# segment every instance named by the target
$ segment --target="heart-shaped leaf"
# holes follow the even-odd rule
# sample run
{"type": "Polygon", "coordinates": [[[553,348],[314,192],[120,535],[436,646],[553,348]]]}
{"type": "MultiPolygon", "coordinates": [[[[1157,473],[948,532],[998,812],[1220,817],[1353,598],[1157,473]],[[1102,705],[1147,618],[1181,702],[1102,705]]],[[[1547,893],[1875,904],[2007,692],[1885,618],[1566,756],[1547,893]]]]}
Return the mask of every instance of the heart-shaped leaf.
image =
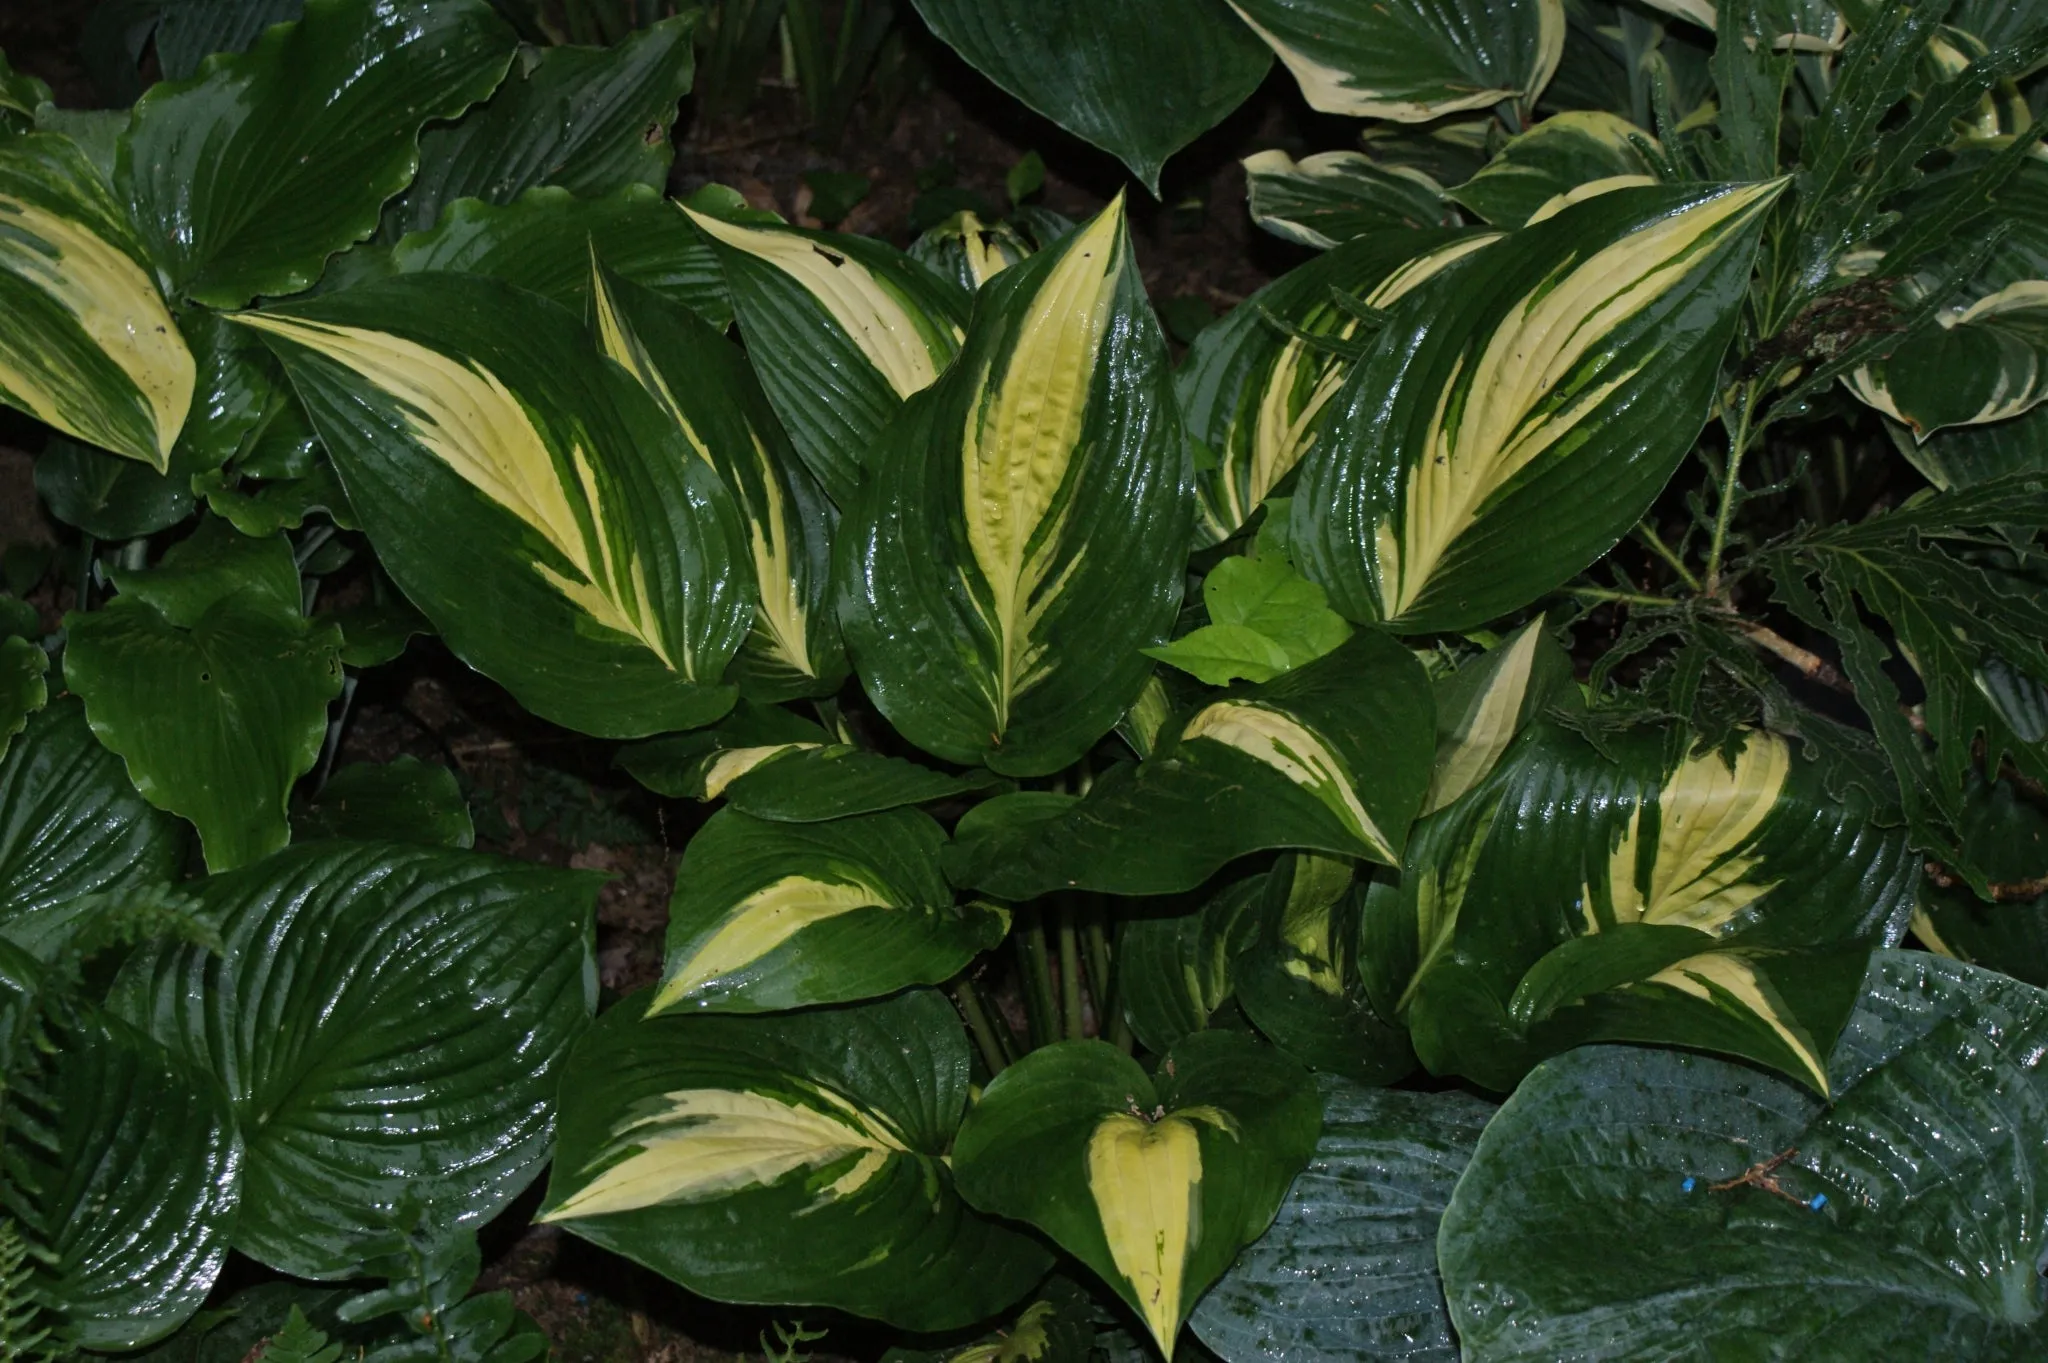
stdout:
{"type": "Polygon", "coordinates": [[[245,869],[191,884],[201,913],[219,925],[224,949],[158,943],[130,958],[115,986],[113,1007],[182,1057],[217,1074],[229,1092],[247,1149],[243,1201],[233,1232],[235,1248],[284,1273],[317,1279],[353,1276],[362,1238],[385,1228],[400,1200],[411,1196],[444,1231],[483,1224],[517,1196],[549,1157],[561,1069],[594,1004],[595,974],[587,943],[598,877],[470,853],[401,845],[325,843],[291,849],[245,869]]]}
{"type": "Polygon", "coordinates": [[[1080,0],[915,0],[916,8],[931,30],[995,83],[1066,130],[1114,154],[1157,195],[1160,170],[1169,157],[1221,120],[1254,92],[1268,69],[1272,56],[1220,0],[1124,0],[1109,6],[1080,0]]]}
{"type": "Polygon", "coordinates": [[[755,614],[741,519],[729,492],[651,396],[597,351],[577,318],[558,305],[497,280],[435,272],[394,278],[278,312],[242,314],[276,349],[336,465],[381,564],[460,657],[503,683],[533,712],[588,733],[626,738],[703,724],[731,707],[732,691],[718,684],[755,614]]]}
{"type": "Polygon", "coordinates": [[[176,294],[216,307],[238,307],[255,296],[292,294],[318,280],[327,257],[373,232],[385,200],[411,180],[417,164],[417,131],[429,120],[452,117],[496,87],[514,54],[515,37],[484,0],[308,0],[299,22],[269,29],[248,54],[224,58],[190,81],[157,84],[138,103],[119,144],[119,183],[137,225],[176,294]]]}
{"type": "Polygon", "coordinates": [[[1327,587],[1333,607],[1355,620],[1386,620],[1407,631],[1469,628],[1524,605],[1586,566],[1633,525],[1689,450],[1712,405],[1719,366],[1746,292],[1766,211],[1784,185],[1772,182],[1745,186],[1619,189],[1575,205],[1451,264],[1402,300],[1325,414],[1324,437],[1305,455],[1292,507],[1294,552],[1303,573],[1327,587]]]}
{"type": "Polygon", "coordinates": [[[1445,1214],[1438,1244],[1452,1318],[1469,1357],[1541,1361],[1602,1351],[1625,1339],[1633,1356],[2021,1359],[2048,1347],[2048,1294],[2039,1267],[2048,1251],[2048,1230],[2032,1192],[2048,1175],[2048,1148],[2036,1136],[2048,1118],[2048,995],[2006,977],[1919,953],[1879,952],[1859,1006],[1829,1065],[1837,1089],[1826,1104],[1800,1086],[1718,1058],[1664,1050],[1590,1046],[1549,1061],[1529,1077],[1488,1126],[1445,1214]]]}
{"type": "Polygon", "coordinates": [[[1367,630],[1318,661],[1200,707],[1145,762],[1102,774],[1083,800],[1037,792],[1001,797],[977,807],[961,821],[949,874],[1005,899],[1026,900],[1056,889],[1083,888],[1122,894],[1160,894],[1192,889],[1233,857],[1268,848],[1291,847],[1396,864],[1429,778],[1431,705],[1427,677],[1414,656],[1384,633],[1367,630]],[[1030,820],[1015,823],[1005,813],[1030,806],[1030,820]]]}
{"type": "Polygon", "coordinates": [[[1423,123],[1451,113],[1513,102],[1528,110],[1549,81],[1562,54],[1566,30],[1565,0],[1378,0],[1365,6],[1338,0],[1229,0],[1233,8],[1288,66],[1310,106],[1327,113],[1423,123]]]}
{"type": "Polygon", "coordinates": [[[2028,278],[1939,313],[1935,319],[1907,334],[1883,360],[1857,369],[1843,383],[1859,399],[1908,427],[1917,439],[1951,426],[1973,426],[2003,421],[2025,413],[2048,398],[2048,280],[2028,278]]]}
{"type": "Polygon", "coordinates": [[[190,409],[196,380],[194,359],[160,295],[148,255],[101,175],[71,139],[55,134],[29,134],[0,142],[0,209],[10,229],[0,240],[0,399],[62,431],[164,472],[190,409]]]}
{"type": "Polygon", "coordinates": [[[956,907],[937,860],[946,835],[937,823],[918,810],[901,810],[818,823],[771,823],[728,809],[713,816],[685,850],[671,907],[664,978],[645,1010],[650,1017],[666,1011],[768,1011],[876,997],[911,985],[940,983],[959,972],[974,956],[1000,942],[1008,929],[1008,913],[983,903],[956,907]]]}
{"type": "Polygon", "coordinates": [[[1682,755],[1690,736],[1640,729],[1606,740],[1612,758],[1565,729],[1540,723],[1527,730],[1491,774],[1459,802],[1417,825],[1399,895],[1368,927],[1372,997],[1395,997],[1425,1066],[1506,1090],[1543,1055],[1594,1039],[1653,1041],[1731,1052],[1776,1068],[1826,1093],[1825,1056],[1852,1007],[1868,948],[1898,940],[1919,869],[1901,828],[1880,826],[1867,799],[1833,792],[1829,772],[1768,733],[1737,734],[1733,751],[1682,755]]]}
{"type": "Polygon", "coordinates": [[[1320,1126],[1320,1104],[1307,1072],[1240,1033],[1202,1031],[1179,1042],[1153,1076],[1105,1041],[1064,1042],[1034,1051],[994,1078],[961,1127],[952,1165],[964,1197],[985,1211],[1031,1223],[1088,1266],[1138,1313],[1156,1344],[1170,1358],[1185,1315],[1241,1249],[1267,1229],[1291,1181],[1312,1154],[1320,1126]]]}
{"type": "Polygon", "coordinates": [[[1018,776],[1047,774],[1070,764],[1117,722],[1152,666],[1139,649],[1162,641],[1181,600],[1190,505],[1185,451],[1167,377],[1165,343],[1148,308],[1119,199],[1073,235],[998,276],[977,296],[974,325],[955,365],[887,429],[872,478],[841,532],[846,637],[869,696],[905,737],[941,757],[1018,776]]]}
{"type": "Polygon", "coordinates": [[[641,1018],[644,994],[613,1008],[583,1037],[564,1082],[561,1136],[542,1217],[718,1300],[832,1306],[921,1331],[975,1324],[1024,1296],[1051,1264],[1037,1242],[977,1215],[959,1200],[946,1159],[969,1096],[968,1041],[950,1004],[935,991],[913,990],[877,1004],[749,1018],[709,1016],[641,1018]]]}
{"type": "Polygon", "coordinates": [[[1195,1336],[1228,1363],[1265,1363],[1280,1357],[1295,1363],[1456,1363],[1460,1355],[1443,1302],[1437,1270],[1437,1231],[1442,1214],[1494,1108],[1461,1092],[1421,1093],[1368,1088],[1330,1075],[1316,1077],[1323,1107],[1322,1135],[1306,1169],[1296,1178],[1270,1230],[1242,1252],[1189,1318],[1195,1336]]]}

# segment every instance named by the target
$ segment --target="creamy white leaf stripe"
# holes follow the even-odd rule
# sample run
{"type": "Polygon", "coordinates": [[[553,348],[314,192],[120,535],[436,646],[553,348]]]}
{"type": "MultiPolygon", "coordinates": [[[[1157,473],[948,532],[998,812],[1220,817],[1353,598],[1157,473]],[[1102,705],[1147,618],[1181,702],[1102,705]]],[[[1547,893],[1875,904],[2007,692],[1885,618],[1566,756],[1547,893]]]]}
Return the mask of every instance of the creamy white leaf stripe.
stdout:
{"type": "Polygon", "coordinates": [[[0,365],[0,384],[9,400],[48,424],[89,442],[164,469],[189,412],[195,385],[195,364],[154,282],[132,257],[79,222],[15,197],[0,196],[0,268],[35,287],[74,318],[85,337],[117,366],[150,410],[155,444],[139,448],[118,422],[110,421],[93,393],[57,387],[47,369],[40,373],[9,363],[0,365]]]}
{"type": "Polygon", "coordinates": [[[802,931],[817,924],[865,908],[897,908],[891,896],[850,873],[844,882],[799,875],[785,876],[748,894],[730,909],[715,932],[675,968],[659,988],[647,1012],[651,1015],[677,1006],[706,985],[766,957],[802,931]]]}
{"type": "Polygon", "coordinates": [[[572,569],[568,574],[536,558],[534,571],[595,621],[639,642],[671,669],[695,681],[694,663],[687,637],[677,657],[650,603],[644,565],[637,550],[617,547],[608,528],[604,491],[589,453],[580,443],[569,446],[564,471],[524,404],[490,369],[389,333],[273,314],[243,313],[232,320],[298,344],[346,368],[393,400],[414,442],[473,487],[532,528],[572,569]]]}
{"type": "Polygon", "coordinates": [[[977,376],[964,431],[961,461],[963,507],[969,544],[984,590],[973,595],[997,647],[998,663],[989,697],[999,734],[1007,725],[1010,704],[1037,680],[1045,645],[1034,637],[1036,624],[1059,595],[1065,580],[1050,577],[1061,548],[1063,512],[1059,496],[1076,461],[1086,456],[1080,445],[1098,358],[1105,342],[1125,261],[1121,247],[1124,213],[1122,196],[1058,248],[1063,252],[1037,290],[998,372],[990,359],[977,376]]]}
{"type": "MultiPolygon", "coordinates": [[[[832,251],[795,232],[739,224],[678,205],[691,221],[713,238],[780,270],[813,297],[886,379],[899,397],[907,398],[934,382],[945,361],[935,356],[910,306],[859,260],[832,251]]],[[[963,337],[959,328],[949,326],[956,344],[963,337]]]]}
{"type": "Polygon", "coordinates": [[[1735,952],[1711,952],[1683,960],[1651,977],[1650,983],[1666,985],[1709,1002],[1718,1002],[1717,993],[1731,1000],[1766,1023],[1794,1053],[1822,1095],[1830,1094],[1830,1086],[1824,1058],[1812,1037],[1792,1021],[1791,1015],[1752,961],[1735,952]]]}
{"type": "Polygon", "coordinates": [[[619,1125],[605,1153],[592,1163],[601,1171],[558,1206],[539,1215],[539,1222],[557,1222],[669,1204],[697,1202],[775,1183],[797,1170],[829,1166],[856,1156],[849,1169],[815,1196],[818,1204],[855,1194],[908,1146],[885,1120],[827,1089],[813,1087],[814,1106],[747,1090],[689,1089],[663,1094],[655,1110],[619,1125]]]}
{"type": "Polygon", "coordinates": [[[1565,439],[1651,359],[1647,347],[1625,357],[1601,354],[1600,347],[1615,330],[1682,284],[1704,255],[1766,208],[1785,186],[1777,181],[1734,188],[1647,224],[1546,279],[1512,306],[1475,356],[1468,350],[1439,394],[1429,436],[1408,462],[1399,512],[1377,523],[1375,545],[1382,613],[1397,619],[1419,600],[1450,546],[1475,523],[1488,500],[1530,463],[1565,439]]]}
{"type": "MultiPolygon", "coordinates": [[[[805,676],[817,676],[817,665],[810,655],[807,605],[796,569],[796,554],[782,481],[760,435],[749,427],[751,449],[745,453],[758,471],[758,490],[744,486],[731,487],[747,517],[750,554],[759,591],[754,632],[768,654],[805,676]]],[[[654,360],[621,313],[592,251],[592,298],[603,352],[628,370],[656,400],[694,451],[713,472],[724,476],[705,441],[689,419],[654,360]]]]}
{"type": "Polygon", "coordinates": [[[1430,787],[1421,812],[1425,815],[1447,806],[1475,786],[1495,765],[1517,732],[1517,725],[1528,690],[1541,637],[1540,620],[1525,627],[1492,662],[1496,668],[1481,697],[1453,741],[1437,754],[1430,787]]]}
{"type": "Polygon", "coordinates": [[[1660,183],[1654,176],[1640,174],[1621,174],[1597,179],[1574,186],[1545,200],[1530,216],[1524,225],[1529,226],[1548,220],[1569,207],[1620,189],[1652,186],[1660,183]]]}
{"type": "Polygon", "coordinates": [[[1205,1122],[1234,1138],[1238,1136],[1237,1124],[1225,1113],[1208,1106],[1184,1109],[1152,1119],[1120,1112],[1101,1119],[1087,1146],[1087,1178],[1113,1264],[1132,1286],[1149,1331],[1163,1352],[1170,1357],[1181,1320],[1186,1258],[1202,1237],[1199,1198],[1203,1167],[1196,1122],[1205,1122]]]}
{"type": "Polygon", "coordinates": [[[1208,740],[1242,752],[1315,796],[1359,842],[1390,862],[1396,861],[1394,851],[1358,798],[1352,776],[1340,758],[1320,738],[1288,714],[1248,701],[1220,701],[1197,713],[1182,731],[1182,741],[1208,740]]]}

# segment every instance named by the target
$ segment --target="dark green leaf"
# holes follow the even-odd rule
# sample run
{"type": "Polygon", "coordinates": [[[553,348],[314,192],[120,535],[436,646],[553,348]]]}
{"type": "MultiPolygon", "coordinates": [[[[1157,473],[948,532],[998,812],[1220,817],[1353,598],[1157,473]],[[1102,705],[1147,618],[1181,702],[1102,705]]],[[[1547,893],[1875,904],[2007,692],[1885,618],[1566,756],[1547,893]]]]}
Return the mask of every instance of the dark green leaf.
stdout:
{"type": "Polygon", "coordinates": [[[1250,215],[1259,226],[1281,239],[1315,249],[1327,249],[1362,236],[1392,230],[1412,231],[1456,224],[1456,212],[1445,200],[1443,187],[1425,172],[1407,167],[1382,165],[1363,152],[1345,151],[1319,153],[1297,161],[1277,149],[1255,154],[1245,160],[1250,215]]]}
{"type": "Polygon", "coordinates": [[[45,678],[49,659],[39,642],[16,635],[0,639],[0,757],[4,757],[13,739],[22,732],[30,715],[43,708],[48,699],[48,687],[45,678]]]}
{"type": "Polygon", "coordinates": [[[724,787],[729,806],[759,819],[803,823],[876,812],[1008,787],[1009,783],[989,772],[944,773],[907,761],[839,743],[818,747],[791,748],[748,769],[724,787]]]}
{"type": "Polygon", "coordinates": [[[789,750],[822,747],[834,737],[819,725],[782,707],[741,700],[730,715],[708,730],[668,736],[621,748],[615,762],[650,790],[670,798],[715,799],[735,780],[772,756],[789,750]]]}
{"type": "Polygon", "coordinates": [[[473,847],[475,834],[469,811],[453,770],[402,755],[388,764],[354,763],[336,770],[317,796],[293,820],[295,836],[307,839],[335,837],[367,841],[392,841],[465,849],[473,847]]]}
{"type": "Polygon", "coordinates": [[[1966,884],[1929,882],[1922,885],[1913,921],[1913,934],[1931,948],[1964,961],[2002,971],[2035,986],[2048,988],[2048,815],[2037,796],[2003,779],[1987,787],[1974,781],[1967,795],[1964,829],[1966,855],[1983,870],[2000,897],[1991,903],[1979,898],[1966,884]]]}
{"type": "Polygon", "coordinates": [[[1149,1050],[1163,1054],[1183,1038],[1207,1027],[1211,1018],[1233,993],[1236,958],[1248,947],[1259,930],[1267,877],[1260,875],[1229,884],[1195,910],[1170,917],[1125,917],[1115,942],[1116,994],[1134,1034],[1149,1050]]]}
{"type": "Polygon", "coordinates": [[[1494,225],[1506,228],[1520,227],[1555,197],[1612,177],[1656,178],[1661,147],[1648,133],[1621,118],[1599,111],[1571,111],[1554,115],[1508,141],[1497,156],[1474,177],[1450,192],[1449,197],[1494,225]]]}

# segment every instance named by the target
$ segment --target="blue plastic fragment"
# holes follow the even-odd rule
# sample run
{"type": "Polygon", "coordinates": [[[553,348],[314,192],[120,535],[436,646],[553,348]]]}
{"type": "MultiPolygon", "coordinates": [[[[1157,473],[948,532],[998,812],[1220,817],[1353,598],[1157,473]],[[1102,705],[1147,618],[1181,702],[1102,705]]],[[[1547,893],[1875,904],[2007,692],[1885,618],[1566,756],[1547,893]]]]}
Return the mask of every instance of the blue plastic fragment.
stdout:
{"type": "Polygon", "coordinates": [[[1682,1181],[1682,1191],[1689,1193],[1693,1191],[1696,1185],[1696,1178],[1689,1176],[1682,1181]]]}
{"type": "Polygon", "coordinates": [[[1808,1204],[1810,1210],[1817,1212],[1824,1208],[1828,1200],[1825,1194],[1816,1194],[1808,1204]]]}

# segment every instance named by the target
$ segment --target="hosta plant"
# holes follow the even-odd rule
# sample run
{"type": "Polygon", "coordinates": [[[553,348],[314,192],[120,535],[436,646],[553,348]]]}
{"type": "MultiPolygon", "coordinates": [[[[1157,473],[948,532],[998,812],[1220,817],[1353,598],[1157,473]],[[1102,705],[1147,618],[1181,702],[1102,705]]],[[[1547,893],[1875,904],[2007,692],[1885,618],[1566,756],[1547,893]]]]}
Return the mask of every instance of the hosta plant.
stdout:
{"type": "Polygon", "coordinates": [[[667,202],[666,130],[691,76],[689,13],[604,48],[524,48],[484,0],[310,0],[116,114],[69,115],[11,73],[0,91],[0,397],[53,429],[36,481],[88,562],[58,636],[8,601],[0,781],[0,1324],[34,1350],[163,1348],[163,1354],[520,1359],[543,1347],[501,1295],[473,1296],[477,1229],[547,1171],[531,1215],[714,1299],[869,1316],[901,1332],[900,1357],[984,1360],[1191,1352],[1250,1359],[2036,1357],[2048,1344],[2043,1146],[2048,1028],[2048,417],[2048,159],[2038,147],[2048,9],[2036,5],[1527,0],[917,1],[926,24],[1002,88],[1127,163],[1144,188],[1279,66],[1314,109],[1358,121],[1350,146],[1251,154],[1249,213],[1297,249],[1296,264],[1177,352],[1155,321],[1122,194],[1078,218],[953,219],[911,247],[796,227],[716,186],[667,202]],[[359,677],[426,632],[540,718],[601,740],[686,826],[659,982],[599,1009],[588,942],[594,877],[481,855],[449,774],[413,762],[327,771],[359,677]],[[200,1318],[230,1248],[282,1275],[200,1318]]]}

